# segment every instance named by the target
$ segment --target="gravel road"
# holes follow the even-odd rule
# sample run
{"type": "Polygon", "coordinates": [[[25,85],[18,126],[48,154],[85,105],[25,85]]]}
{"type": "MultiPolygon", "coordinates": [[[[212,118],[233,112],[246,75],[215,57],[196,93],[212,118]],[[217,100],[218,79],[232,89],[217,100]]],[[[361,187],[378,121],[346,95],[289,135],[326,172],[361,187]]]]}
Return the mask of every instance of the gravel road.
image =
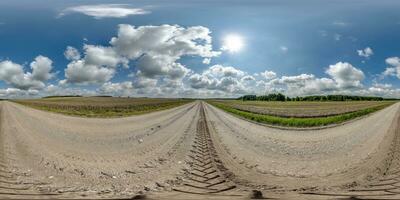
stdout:
{"type": "Polygon", "coordinates": [[[190,199],[245,199],[262,192],[265,197],[303,199],[358,198],[370,198],[400,199],[400,148],[400,102],[371,115],[340,126],[318,130],[301,131],[276,129],[252,123],[238,118],[201,101],[191,103],[171,109],[137,116],[109,119],[84,118],[68,116],[37,110],[13,103],[4,101],[0,103],[1,114],[0,121],[0,198],[111,198],[190,199]]]}

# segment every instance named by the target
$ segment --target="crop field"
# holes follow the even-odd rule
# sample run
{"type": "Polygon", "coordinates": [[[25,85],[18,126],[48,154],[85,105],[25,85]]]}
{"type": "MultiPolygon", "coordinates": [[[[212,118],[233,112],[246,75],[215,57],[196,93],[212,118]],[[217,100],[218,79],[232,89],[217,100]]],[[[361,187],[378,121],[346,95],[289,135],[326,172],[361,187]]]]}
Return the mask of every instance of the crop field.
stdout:
{"type": "Polygon", "coordinates": [[[258,101],[223,100],[222,100],[210,101],[210,103],[224,110],[248,119],[263,123],[284,126],[301,127],[322,126],[340,123],[377,111],[395,103],[395,101],[352,101],[320,102],[314,102],[302,101],[298,102],[258,101]]]}
{"type": "Polygon", "coordinates": [[[168,109],[191,102],[191,100],[179,99],[134,98],[103,97],[56,97],[52,98],[35,99],[21,100],[15,100],[15,102],[38,109],[70,115],[73,115],[89,117],[118,117],[141,114],[146,113],[168,109]]]}

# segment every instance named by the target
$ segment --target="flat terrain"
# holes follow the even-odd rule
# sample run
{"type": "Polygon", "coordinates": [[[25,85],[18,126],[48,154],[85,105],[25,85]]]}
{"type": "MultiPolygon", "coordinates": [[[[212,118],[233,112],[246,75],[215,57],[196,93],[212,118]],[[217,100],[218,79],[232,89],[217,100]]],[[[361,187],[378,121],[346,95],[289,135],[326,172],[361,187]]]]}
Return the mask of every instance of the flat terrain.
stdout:
{"type": "Polygon", "coordinates": [[[337,127],[318,130],[285,130],[267,127],[241,119],[214,106],[202,101],[192,102],[170,109],[122,118],[83,118],[42,111],[11,102],[0,102],[1,115],[0,120],[0,198],[127,198],[170,199],[247,199],[255,193],[251,190],[261,191],[265,197],[289,199],[400,199],[400,103],[395,103],[368,116],[337,127]]]}
{"type": "Polygon", "coordinates": [[[366,101],[318,102],[279,102],[257,101],[239,101],[225,100],[213,101],[209,101],[209,103],[225,111],[242,118],[272,126],[304,128],[317,128],[329,126],[339,125],[354,119],[370,114],[393,104],[396,101],[366,101]]]}
{"type": "Polygon", "coordinates": [[[20,100],[16,100],[15,102],[38,109],[60,113],[69,115],[73,115],[89,117],[117,117],[141,114],[167,109],[182,105],[191,101],[192,100],[178,99],[171,99],[139,98],[128,98],[106,97],[54,97],[52,98],[20,100]]]}
{"type": "Polygon", "coordinates": [[[299,118],[318,117],[322,117],[338,115],[357,111],[369,108],[377,107],[381,106],[390,105],[394,103],[394,101],[344,101],[346,102],[338,101],[321,101],[323,102],[315,101],[289,101],[285,102],[273,101],[252,101],[230,100],[211,101],[213,102],[220,103],[231,107],[239,110],[248,111],[254,113],[283,117],[295,117],[299,118]]]}

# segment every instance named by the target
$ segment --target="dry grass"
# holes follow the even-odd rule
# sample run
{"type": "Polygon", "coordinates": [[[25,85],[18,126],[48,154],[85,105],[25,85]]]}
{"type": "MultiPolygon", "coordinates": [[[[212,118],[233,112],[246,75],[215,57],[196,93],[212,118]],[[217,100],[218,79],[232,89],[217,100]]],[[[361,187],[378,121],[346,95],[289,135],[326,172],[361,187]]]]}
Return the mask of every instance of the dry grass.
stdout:
{"type": "Polygon", "coordinates": [[[37,99],[21,100],[15,100],[15,102],[38,109],[54,112],[70,115],[73,115],[89,117],[118,117],[141,114],[167,109],[182,105],[191,102],[191,100],[179,99],[166,99],[144,98],[130,98],[108,97],[58,97],[56,98],[37,99]]]}

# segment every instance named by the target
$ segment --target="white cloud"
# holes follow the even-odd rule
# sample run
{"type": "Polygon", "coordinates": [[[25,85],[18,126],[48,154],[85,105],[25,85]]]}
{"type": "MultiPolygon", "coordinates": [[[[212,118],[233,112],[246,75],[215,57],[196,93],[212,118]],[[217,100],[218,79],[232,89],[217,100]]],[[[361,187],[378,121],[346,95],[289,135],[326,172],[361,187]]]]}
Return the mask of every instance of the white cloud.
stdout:
{"type": "Polygon", "coordinates": [[[100,4],[96,5],[84,5],[66,8],[64,11],[59,14],[59,18],[67,14],[72,13],[80,13],[93,17],[97,19],[108,18],[123,18],[132,15],[142,15],[150,13],[149,11],[139,8],[132,8],[125,4],[100,4]]]}
{"type": "Polygon", "coordinates": [[[400,58],[398,57],[390,57],[386,59],[385,62],[390,65],[393,66],[400,66],[400,58]]]}
{"type": "MultiPolygon", "coordinates": [[[[60,84],[70,83],[83,84],[103,84],[111,80],[119,66],[123,66],[127,68],[130,60],[134,61],[135,71],[135,78],[139,80],[148,80],[152,79],[159,80],[170,80],[170,83],[181,79],[192,71],[178,61],[184,56],[197,56],[203,59],[203,62],[209,63],[212,57],[220,56],[221,52],[212,50],[210,31],[205,27],[198,26],[185,28],[177,25],[145,26],[136,27],[124,24],[119,26],[117,37],[113,37],[110,41],[110,46],[106,46],[84,45],[84,57],[79,59],[79,52],[72,47],[66,49],[65,56],[71,60],[65,71],[66,80],[60,81],[60,84]]],[[[133,81],[134,85],[140,83],[133,81]]]]}
{"type": "Polygon", "coordinates": [[[242,83],[243,82],[250,81],[255,81],[256,80],[253,76],[249,75],[247,75],[241,78],[242,83]]]}
{"type": "Polygon", "coordinates": [[[398,73],[396,68],[394,67],[389,67],[387,68],[386,68],[384,72],[381,74],[384,76],[396,76],[398,73]]]}
{"type": "Polygon", "coordinates": [[[147,78],[140,75],[140,73],[136,73],[138,74],[132,74],[128,77],[131,77],[133,80],[133,84],[135,88],[142,89],[147,89],[152,87],[156,87],[158,80],[158,79],[147,78]]]}
{"type": "Polygon", "coordinates": [[[375,83],[375,84],[367,89],[361,91],[361,94],[365,94],[374,96],[378,96],[392,98],[400,98],[400,89],[397,89],[393,88],[391,84],[385,84],[375,83]]]}
{"type": "Polygon", "coordinates": [[[154,78],[158,76],[168,76],[169,78],[176,79],[180,78],[186,75],[190,70],[183,65],[179,63],[172,61],[175,59],[165,55],[150,55],[146,54],[141,57],[138,62],[137,67],[137,68],[142,76],[150,78],[154,78]]]}
{"type": "Polygon", "coordinates": [[[16,88],[7,88],[5,89],[0,89],[0,98],[29,98],[33,96],[35,96],[39,94],[39,91],[37,90],[32,89],[28,90],[23,90],[16,88]]]}
{"type": "Polygon", "coordinates": [[[202,64],[210,64],[211,62],[211,58],[204,58],[202,62],[204,63],[202,64]]]}
{"type": "Polygon", "coordinates": [[[361,82],[364,78],[364,73],[360,70],[352,66],[351,64],[343,62],[339,62],[334,65],[330,65],[326,72],[330,76],[329,78],[325,77],[319,78],[312,74],[303,74],[292,76],[284,76],[270,80],[263,85],[265,86],[267,91],[282,91],[286,94],[290,96],[318,95],[321,94],[330,94],[334,93],[343,94],[362,89],[363,87],[361,82]]]}
{"type": "Polygon", "coordinates": [[[69,46],[68,45],[64,53],[65,58],[69,60],[78,60],[82,57],[81,56],[79,52],[76,48],[69,46]]]}
{"type": "Polygon", "coordinates": [[[400,79],[400,58],[398,57],[390,57],[385,60],[385,62],[390,66],[386,68],[384,72],[382,72],[381,77],[382,78],[386,77],[387,76],[395,76],[400,79]]]}
{"type": "Polygon", "coordinates": [[[197,55],[206,58],[218,56],[221,52],[212,51],[210,31],[207,27],[197,26],[185,28],[177,25],[145,26],[135,27],[127,24],[123,24],[119,26],[118,36],[111,39],[111,43],[121,55],[124,55],[131,59],[137,58],[143,54],[158,55],[168,55],[171,57],[178,57],[185,55],[197,55]]]}
{"type": "Polygon", "coordinates": [[[204,71],[200,74],[193,74],[188,78],[189,84],[192,88],[197,89],[216,90],[225,92],[230,93],[237,93],[241,94],[245,93],[242,82],[248,81],[250,77],[244,72],[240,70],[230,66],[215,65],[210,67],[204,71]]]}
{"type": "Polygon", "coordinates": [[[361,81],[365,78],[364,74],[361,70],[354,67],[350,64],[345,62],[339,62],[334,65],[330,65],[326,72],[329,75],[337,82],[339,87],[344,89],[349,88],[357,88],[362,87],[361,81]]]}
{"type": "Polygon", "coordinates": [[[41,56],[36,57],[34,61],[30,64],[30,66],[32,70],[32,79],[44,82],[50,79],[54,76],[51,72],[51,71],[53,67],[52,64],[54,63],[49,58],[39,55],[41,56]]]}
{"type": "Polygon", "coordinates": [[[133,94],[133,86],[132,82],[128,81],[124,81],[126,82],[116,83],[114,83],[108,82],[102,85],[98,90],[99,93],[102,94],[116,96],[129,96],[133,94]]]}
{"type": "Polygon", "coordinates": [[[22,90],[34,90],[41,89],[45,87],[45,82],[54,76],[51,72],[52,68],[52,62],[49,58],[42,56],[38,56],[30,65],[32,72],[27,72],[25,73],[22,65],[13,62],[8,60],[0,62],[0,79],[15,88],[22,90]]]}
{"type": "Polygon", "coordinates": [[[361,57],[368,58],[374,54],[373,50],[369,47],[364,48],[366,49],[357,50],[358,55],[361,57]]]}
{"type": "MultiPolygon", "coordinates": [[[[125,58],[118,55],[112,47],[108,47],[89,45],[84,45],[84,52],[85,56],[81,59],[78,60],[74,59],[68,64],[65,70],[65,74],[66,80],[62,82],[68,83],[85,84],[99,84],[104,83],[110,80],[115,74],[117,66],[121,65],[127,67],[129,61],[125,58]]],[[[75,51],[74,49],[69,51],[75,51]]],[[[76,59],[79,56],[75,56],[76,59]]]]}
{"type": "Polygon", "coordinates": [[[66,81],[62,81],[62,83],[68,82],[66,83],[88,84],[98,84],[103,83],[108,81],[113,77],[115,73],[115,68],[103,67],[97,65],[89,64],[84,60],[76,60],[78,61],[73,61],[67,65],[67,69],[66,67],[65,72],[66,81]]]}
{"type": "Polygon", "coordinates": [[[272,79],[276,77],[276,73],[275,72],[266,70],[267,71],[263,71],[265,72],[260,73],[264,78],[268,80],[271,79],[272,79]]]}
{"type": "Polygon", "coordinates": [[[144,76],[152,78],[158,76],[168,76],[171,78],[180,78],[187,74],[190,70],[177,61],[183,56],[201,56],[207,64],[210,58],[218,56],[222,52],[214,51],[212,49],[210,32],[208,28],[199,26],[184,28],[176,25],[146,26],[136,27],[129,25],[120,25],[119,27],[118,36],[111,39],[110,43],[120,55],[124,56],[130,59],[138,59],[137,67],[144,76]]]}
{"type": "Polygon", "coordinates": [[[203,74],[210,77],[214,77],[218,78],[223,77],[241,77],[245,75],[245,72],[242,71],[231,66],[214,65],[214,66],[209,67],[203,74]]]}
{"type": "Polygon", "coordinates": [[[85,56],[85,60],[86,64],[91,65],[93,65],[105,67],[110,67],[114,68],[121,64],[125,67],[127,68],[128,62],[129,62],[126,58],[119,56],[115,50],[111,47],[107,47],[90,45],[84,45],[85,56]]]}

